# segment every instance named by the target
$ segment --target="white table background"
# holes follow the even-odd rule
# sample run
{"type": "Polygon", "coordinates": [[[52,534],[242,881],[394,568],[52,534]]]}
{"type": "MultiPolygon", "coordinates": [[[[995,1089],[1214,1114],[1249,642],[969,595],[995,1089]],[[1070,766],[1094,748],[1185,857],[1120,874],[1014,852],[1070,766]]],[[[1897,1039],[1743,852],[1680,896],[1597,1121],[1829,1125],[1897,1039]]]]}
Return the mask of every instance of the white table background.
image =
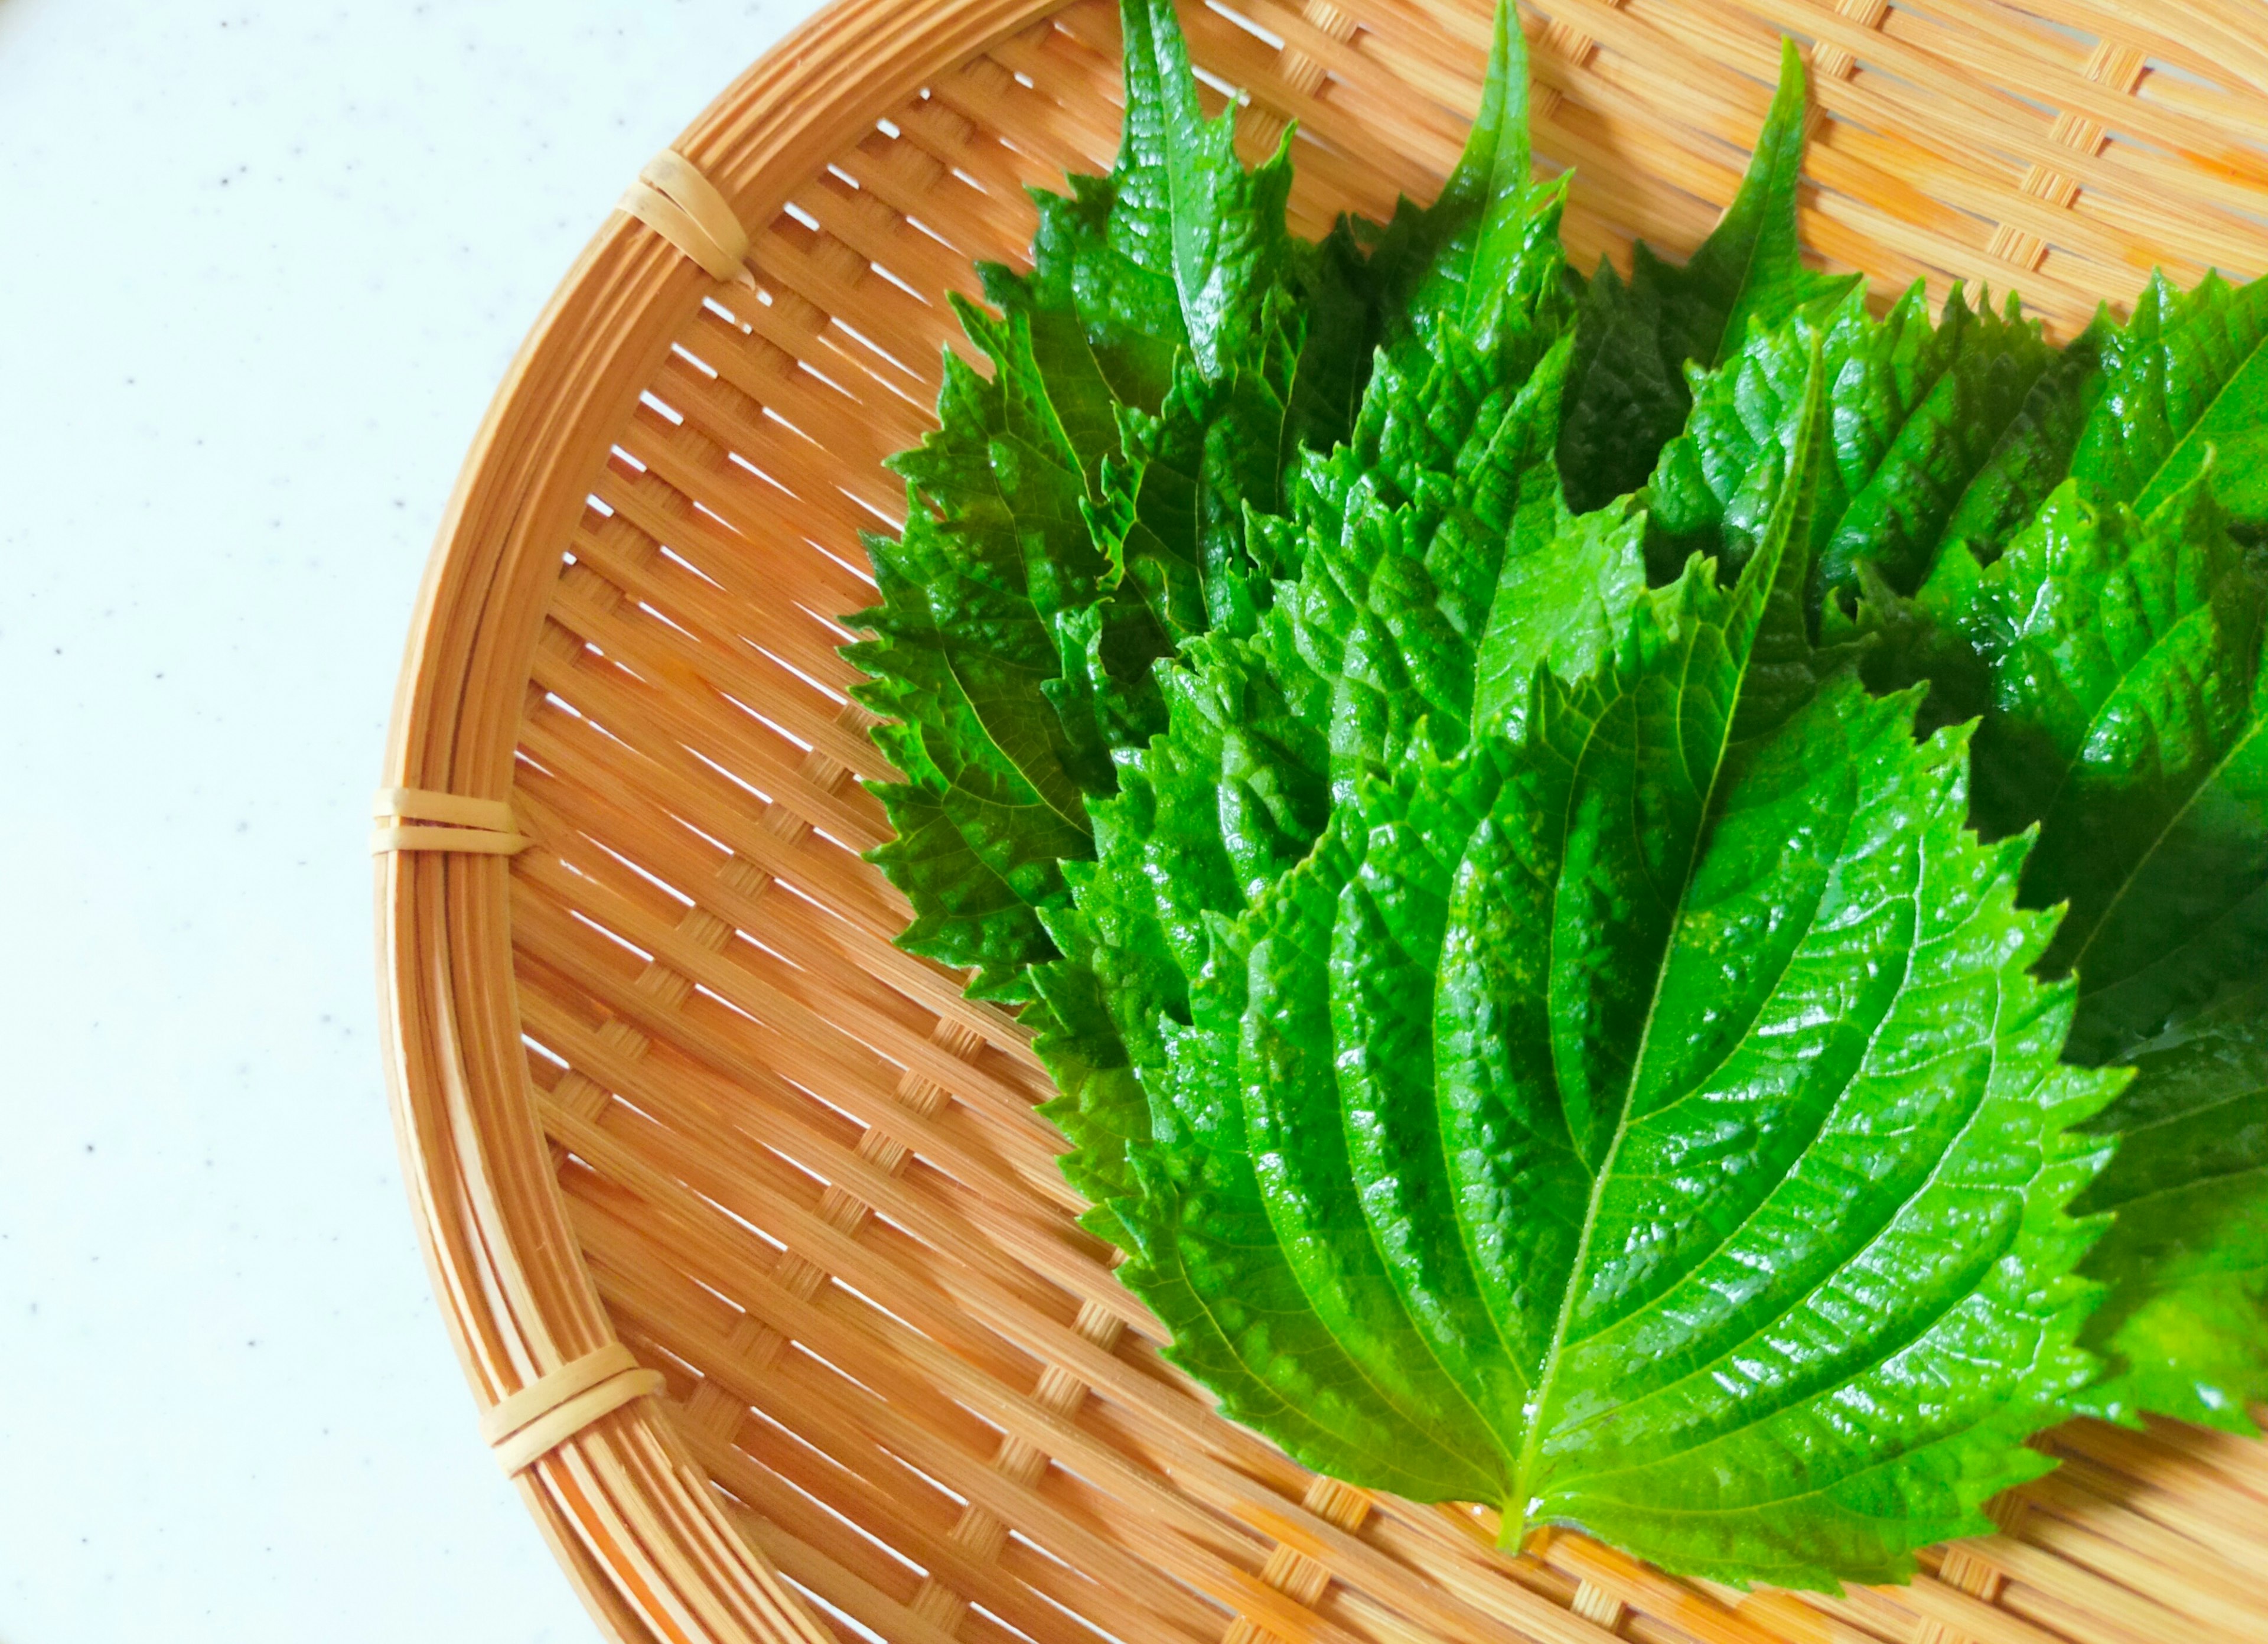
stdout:
{"type": "Polygon", "coordinates": [[[443,503],[494,386],[543,301],[639,166],[815,0],[0,0],[0,1644],[581,1644],[594,1631],[475,1434],[475,1412],[428,1289],[395,1161],[374,1023],[367,809],[412,597],[443,503]]]}

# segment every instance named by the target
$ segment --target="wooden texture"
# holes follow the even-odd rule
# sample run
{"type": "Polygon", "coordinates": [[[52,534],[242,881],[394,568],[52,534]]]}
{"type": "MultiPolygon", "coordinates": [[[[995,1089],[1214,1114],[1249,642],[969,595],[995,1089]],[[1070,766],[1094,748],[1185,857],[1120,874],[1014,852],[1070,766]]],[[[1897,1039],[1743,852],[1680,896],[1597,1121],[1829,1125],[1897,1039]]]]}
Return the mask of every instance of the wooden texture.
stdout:
{"type": "MultiPolygon", "coordinates": [[[[973,291],[972,258],[1019,258],[1034,221],[1023,188],[1106,165],[1117,131],[1116,18],[1109,0],[842,0],[752,70],[677,144],[748,231],[746,264],[722,283],[642,220],[614,215],[530,335],[467,463],[417,611],[387,760],[386,786],[507,803],[525,851],[393,850],[379,859],[380,970],[401,1146],[438,1290],[482,1409],[619,1340],[663,1378],[520,1471],[518,1485],[604,1630],[621,1640],[1171,1641],[1522,1640],[1548,1644],[2124,1644],[2268,1636],[2268,1446],[2167,1427],[2142,1435],[2081,1424],[2043,1441],[2067,1465],[1999,1508],[1999,1536],[1932,1553],[1911,1588],[1826,1596],[1729,1591],[1675,1581],[1574,1535],[1498,1554],[1487,1515],[1380,1499],[1307,1474],[1238,1428],[1159,1357],[1156,1323],[1117,1286],[1055,1168],[1042,1076],[1011,1020],[888,944],[907,910],[860,855],[883,827],[857,778],[880,774],[832,619],[871,600],[857,533],[895,522],[902,495],[879,464],[929,425],[951,291],[973,291]]],[[[1532,13],[1539,154],[1579,169],[1566,223],[1577,256],[1623,255],[1633,232],[1684,252],[1730,196],[1785,28],[1810,44],[1821,108],[1802,226],[1830,265],[1866,268],[1883,295],[1917,278],[2016,287],[2059,335],[2162,264],[2180,279],[2268,268],[2268,0],[1556,0],[1532,13]]],[[[1476,100],[1488,18],[1484,0],[1186,0],[1193,50],[1256,148],[1297,119],[1300,229],[1437,187],[1476,100]]]]}

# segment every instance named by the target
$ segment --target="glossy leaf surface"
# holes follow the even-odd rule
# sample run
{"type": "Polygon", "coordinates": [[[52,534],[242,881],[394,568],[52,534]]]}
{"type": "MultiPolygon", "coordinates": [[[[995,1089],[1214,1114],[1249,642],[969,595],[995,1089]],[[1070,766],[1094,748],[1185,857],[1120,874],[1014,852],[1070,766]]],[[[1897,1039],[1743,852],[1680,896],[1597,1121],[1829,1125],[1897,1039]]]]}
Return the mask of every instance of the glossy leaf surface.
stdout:
{"type": "MultiPolygon", "coordinates": [[[[2032,404],[2032,393],[2053,357],[2035,324],[2020,321],[2012,302],[2004,311],[1971,307],[1957,286],[1934,323],[1918,282],[1879,320],[1868,313],[1863,291],[1855,290],[1818,320],[1829,377],[1829,459],[1822,471],[1812,534],[1816,583],[1829,591],[1851,586],[1861,560],[1874,565],[1893,586],[1911,592],[1933,564],[1946,527],[1965,491],[2032,404]]],[[[1757,526],[1758,453],[1769,443],[1786,451],[1799,417],[1812,320],[1757,328],[1719,371],[1695,373],[1695,402],[1683,431],[1666,447],[1647,488],[1658,563],[1675,564],[1693,550],[1723,554],[1736,565],[1757,526]]]]}
{"type": "Polygon", "coordinates": [[[1443,199],[1425,211],[1405,207],[1375,254],[1403,303],[1345,441],[1328,455],[1301,453],[1285,478],[1286,514],[1245,510],[1252,557],[1278,579],[1219,619],[1157,675],[1164,719],[1159,735],[1118,752],[1116,793],[1093,801],[1097,863],[1069,869],[1077,904],[1042,916],[1064,963],[1035,975],[1049,1000],[1094,1002],[1044,1021],[1040,1047],[1066,1093],[1053,1111],[1075,1143],[1066,1165],[1080,1180],[1124,1172],[1138,1079],[1159,1073],[1167,1052],[1160,1021],[1186,1021],[1215,919],[1233,916],[1310,850],[1329,815],[1331,789],[1431,714],[1437,735],[1456,740],[1472,714],[1476,650],[1488,639],[1524,682],[1562,629],[1575,627],[1594,645],[1606,603],[1632,600],[1642,581],[1634,523],[1584,533],[1560,504],[1553,456],[1568,318],[1557,236],[1560,188],[1530,181],[1525,142],[1523,43],[1509,24],[1498,30],[1480,120],[1443,199]],[[1579,617],[1528,604],[1514,561],[1539,582],[1568,564],[1587,567],[1601,594],[1579,617]],[[1490,616],[1507,575],[1519,596],[1500,625],[1490,616]]]}
{"type": "Polygon", "coordinates": [[[1449,759],[1418,741],[1389,770],[1362,774],[1307,853],[1166,935],[1189,981],[1184,1008],[1157,1013],[1160,1065],[1143,1070],[1156,1139],[1138,1154],[1137,1195],[1111,1207],[1136,1240],[1132,1281],[1174,1326],[1176,1354],[1240,1417],[1338,1476],[1404,1492],[1498,1500],[1512,1518],[1570,1520],[1675,1568],[1733,1580],[1810,1583],[1896,1574],[1920,1542],[1977,1526],[1982,1499],[2043,1464],[2017,1445],[2090,1370],[2071,1345],[2089,1298],[2069,1272],[2091,1236],[2058,1209],[2101,1161],[2099,1150],[2067,1133],[2117,1083],[2057,1064],[2071,992],[2029,977],[2053,923],[2014,907],[2022,844],[1984,848],[1965,834],[1961,740],[1912,740],[1910,700],[1873,700],[1846,671],[1817,678],[1801,606],[1812,499],[1823,453],[1823,385],[1813,377],[1808,428],[1741,579],[1722,589],[1707,562],[1632,607],[1599,672],[1573,686],[1537,672],[1521,738],[1476,733],[1449,759]]]}
{"type": "Polygon", "coordinates": [[[1226,121],[1204,122],[1171,0],[1124,0],[1129,102],[1122,151],[1109,178],[1072,178],[1070,195],[1035,194],[1041,220],[1028,275],[992,264],[980,270],[997,314],[956,303],[964,330],[990,364],[986,376],[948,353],[937,431],[893,465],[908,483],[908,524],[900,536],[869,539],[881,603],[846,621],[873,637],[846,649],[870,678],[858,696],[885,719],[876,741],[906,778],[877,788],[897,837],[874,857],[914,905],[915,918],[900,940],[913,952],[976,969],[975,989],[1005,1000],[1033,997],[1029,967],[1059,957],[1039,911],[1065,896],[1061,865],[1092,854],[1086,802],[1115,788],[1111,750],[1144,741],[1165,723],[1152,665],[1219,621],[1251,622],[1242,521],[1246,506],[1274,507],[1288,452],[1342,432],[1378,320],[1367,269],[1344,232],[1320,247],[1295,244],[1285,232],[1285,153],[1248,173],[1234,157],[1226,121]]]}

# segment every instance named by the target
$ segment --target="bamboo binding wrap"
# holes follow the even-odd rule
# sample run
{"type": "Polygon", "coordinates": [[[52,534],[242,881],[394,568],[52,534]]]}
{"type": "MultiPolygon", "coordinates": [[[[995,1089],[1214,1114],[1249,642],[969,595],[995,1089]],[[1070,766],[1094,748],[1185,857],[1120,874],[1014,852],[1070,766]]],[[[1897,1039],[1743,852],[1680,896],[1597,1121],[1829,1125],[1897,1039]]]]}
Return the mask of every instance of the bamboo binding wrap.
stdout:
{"type": "MultiPolygon", "coordinates": [[[[1313,1478],[1235,1427],[1156,1355],[1157,1326],[1116,1284],[1053,1165],[1043,1080],[1008,1018],[888,945],[904,905],[857,853],[880,839],[880,815],[855,779],[881,775],[828,619],[870,602],[857,533],[895,521],[903,497],[879,464],[929,425],[950,291],[973,291],[972,257],[1019,259],[1034,220],[1021,188],[1106,166],[1117,130],[1116,23],[1110,0],[840,0],[756,65],[634,185],[537,322],[474,444],[416,608],[379,805],[378,926],[398,1132],[435,1283],[499,1456],[606,1632],[620,1640],[1534,1640],[1544,1644],[2148,1644],[2186,1636],[2268,1640],[2268,1446],[2164,1426],[2146,1435],[2078,1424],[2043,1441],[2067,1465],[1999,1507],[2002,1534],[1931,1554],[1911,1589],[1748,1596],[1671,1580],[1576,1536],[1547,1537],[1508,1559],[1477,1515],[1408,1505],[1313,1478]]],[[[1685,251],[1730,195],[1786,29],[1809,42],[1821,112],[1803,225],[1812,247],[1893,288],[1959,276],[2019,288],[2059,335],[2161,263],[2182,280],[2268,267],[2268,0],[1558,0],[1522,18],[1534,46],[1538,152],[1580,168],[1566,229],[1579,259],[1646,238],[1685,251]]],[[[1297,227],[1432,191],[1459,145],[1484,54],[1488,0],[1184,0],[1194,53],[1209,75],[1245,94],[1241,133],[1256,149],[1299,121],[1297,227]]]]}

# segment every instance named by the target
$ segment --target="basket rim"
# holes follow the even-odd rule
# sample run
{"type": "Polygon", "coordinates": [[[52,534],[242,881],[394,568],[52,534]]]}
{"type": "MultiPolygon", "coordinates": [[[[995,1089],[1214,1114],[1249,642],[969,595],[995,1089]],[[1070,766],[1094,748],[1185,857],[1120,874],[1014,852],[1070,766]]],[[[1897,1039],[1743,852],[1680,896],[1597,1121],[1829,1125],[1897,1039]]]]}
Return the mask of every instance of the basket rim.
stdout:
{"type": "MultiPolygon", "coordinates": [[[[576,1243],[523,1066],[512,959],[507,856],[391,851],[376,857],[377,970],[388,1093],[405,1181],[431,1281],[475,1400],[483,1410],[616,1340],[576,1243]]],[[[583,250],[521,343],[473,439],[443,515],[413,608],[383,759],[381,785],[503,801],[511,791],[515,743],[556,552],[617,426],[714,282],[690,257],[617,206],[583,250]]],[[[725,1519],[659,1399],[636,1397],[569,1438],[513,1481],[600,1629],[626,1644],[659,1640],[826,1639],[758,1551],[725,1519]]],[[[1064,0],[946,0],[909,18],[902,0],[831,0],[741,71],[671,145],[714,182],[742,225],[775,219],[794,188],[872,123],[873,108],[910,95],[943,64],[964,61],[1061,8],[1064,0]]]]}

